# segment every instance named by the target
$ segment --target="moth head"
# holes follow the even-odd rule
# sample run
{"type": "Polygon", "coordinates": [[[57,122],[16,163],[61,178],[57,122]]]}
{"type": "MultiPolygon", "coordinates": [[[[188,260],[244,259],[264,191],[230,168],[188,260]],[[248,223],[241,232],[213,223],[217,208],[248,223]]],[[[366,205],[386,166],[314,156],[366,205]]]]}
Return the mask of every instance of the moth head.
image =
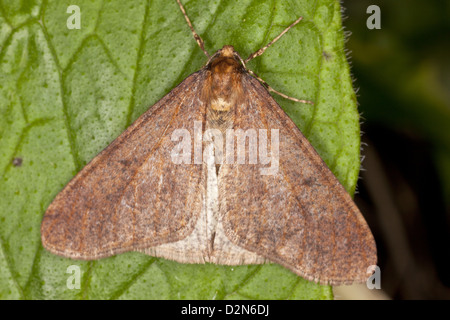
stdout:
{"type": "Polygon", "coordinates": [[[208,61],[205,67],[210,70],[214,73],[229,73],[240,72],[245,69],[245,65],[243,60],[233,46],[229,45],[225,45],[222,49],[218,50],[208,61]]]}
{"type": "Polygon", "coordinates": [[[225,45],[223,48],[218,51],[222,57],[227,57],[231,58],[236,56],[234,55],[238,55],[236,51],[235,51],[233,46],[229,45],[225,45]]]}

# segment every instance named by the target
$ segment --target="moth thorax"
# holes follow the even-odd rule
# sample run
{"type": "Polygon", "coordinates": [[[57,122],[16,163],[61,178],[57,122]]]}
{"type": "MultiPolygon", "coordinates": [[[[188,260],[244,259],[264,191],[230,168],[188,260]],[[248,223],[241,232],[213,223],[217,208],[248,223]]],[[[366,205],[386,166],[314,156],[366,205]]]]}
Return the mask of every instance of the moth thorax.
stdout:
{"type": "Polygon", "coordinates": [[[210,73],[211,72],[211,101],[210,105],[213,110],[222,111],[230,111],[236,103],[239,93],[241,93],[241,66],[239,61],[237,61],[235,57],[225,56],[219,54],[211,63],[210,73]]]}

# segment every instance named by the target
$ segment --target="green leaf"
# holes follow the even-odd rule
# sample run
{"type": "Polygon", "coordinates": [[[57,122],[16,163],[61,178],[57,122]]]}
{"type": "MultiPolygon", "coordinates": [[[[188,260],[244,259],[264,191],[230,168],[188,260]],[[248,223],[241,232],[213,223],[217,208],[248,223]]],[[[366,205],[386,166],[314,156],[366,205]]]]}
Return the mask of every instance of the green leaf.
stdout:
{"type": "MultiPolygon", "coordinates": [[[[81,30],[66,28],[69,13],[65,13],[72,1],[18,1],[0,1],[0,297],[6,299],[211,299],[332,299],[331,287],[318,285],[300,278],[281,266],[273,264],[258,266],[185,265],[136,253],[126,253],[111,258],[88,262],[59,258],[43,249],[40,242],[40,223],[45,210],[55,196],[79,170],[138,117],[191,73],[201,68],[206,58],[196,43],[175,1],[76,1],[81,10],[81,30]],[[72,265],[80,266],[81,289],[69,289],[67,268],[72,265]],[[15,158],[23,159],[21,166],[12,164],[15,158]]],[[[291,96],[315,101],[314,107],[275,97],[304,133],[349,192],[354,192],[359,169],[359,118],[345,54],[339,1],[330,0],[310,1],[303,0],[281,1],[205,1],[183,1],[197,32],[204,38],[207,51],[212,53],[226,44],[232,44],[244,58],[266,44],[301,15],[305,18],[262,55],[249,63],[250,68],[277,90],[291,96]]]]}

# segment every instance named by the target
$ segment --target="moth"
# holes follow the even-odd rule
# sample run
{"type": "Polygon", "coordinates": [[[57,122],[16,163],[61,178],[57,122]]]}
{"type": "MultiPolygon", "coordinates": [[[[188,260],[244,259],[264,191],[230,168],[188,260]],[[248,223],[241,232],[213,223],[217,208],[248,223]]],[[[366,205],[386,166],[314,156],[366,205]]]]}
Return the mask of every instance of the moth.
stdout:
{"type": "Polygon", "coordinates": [[[376,246],[368,225],[349,195],[301,132],[271,96],[268,90],[275,91],[244,66],[248,61],[259,55],[298,22],[301,17],[270,43],[244,61],[231,45],[226,45],[210,57],[204,48],[203,40],[197,35],[181,3],[177,1],[196,40],[209,59],[203,68],[188,77],[140,117],[123,133],[79,172],[57,196],[46,211],[41,225],[42,245],[54,254],[75,259],[100,259],[128,251],[138,251],[184,263],[212,263],[228,265],[255,264],[274,262],[311,281],[334,285],[367,281],[367,267],[376,264],[376,246]]]}

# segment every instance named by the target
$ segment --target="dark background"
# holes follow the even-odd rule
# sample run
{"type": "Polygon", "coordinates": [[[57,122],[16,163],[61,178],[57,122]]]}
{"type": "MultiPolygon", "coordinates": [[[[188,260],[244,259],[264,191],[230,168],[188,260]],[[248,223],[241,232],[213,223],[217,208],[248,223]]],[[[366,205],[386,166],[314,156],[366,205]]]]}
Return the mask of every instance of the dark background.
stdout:
{"type": "Polygon", "coordinates": [[[450,299],[450,89],[450,2],[411,0],[387,1],[343,0],[345,30],[352,33],[346,44],[349,54],[362,120],[363,161],[361,174],[355,199],[366,218],[376,238],[381,276],[381,288],[391,299],[450,299]],[[373,3],[381,8],[381,30],[369,30],[366,26],[366,21],[370,15],[365,11],[373,3]]]}

